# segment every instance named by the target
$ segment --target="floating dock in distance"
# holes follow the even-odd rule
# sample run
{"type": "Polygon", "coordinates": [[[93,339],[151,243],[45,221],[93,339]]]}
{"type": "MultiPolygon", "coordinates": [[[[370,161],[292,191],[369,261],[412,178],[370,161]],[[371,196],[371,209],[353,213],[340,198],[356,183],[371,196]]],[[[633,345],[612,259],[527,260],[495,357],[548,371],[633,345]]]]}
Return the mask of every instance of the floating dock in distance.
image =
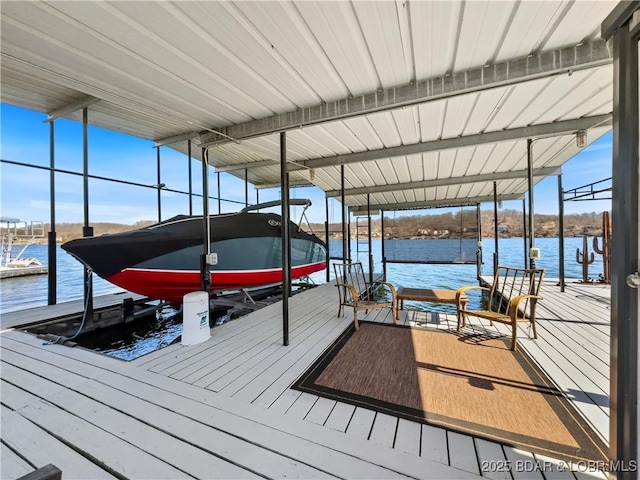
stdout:
{"type": "Polygon", "coordinates": [[[34,266],[6,267],[0,267],[0,279],[19,277],[26,276],[48,274],[48,267],[40,265],[41,266],[35,265],[34,266]]]}
{"type": "Polygon", "coordinates": [[[0,256],[0,279],[20,277],[24,276],[48,274],[48,267],[42,264],[37,258],[25,257],[22,256],[28,246],[34,243],[36,239],[44,237],[44,223],[40,221],[20,221],[19,219],[10,217],[0,217],[0,234],[2,242],[0,256]],[[21,250],[15,258],[12,258],[12,249],[16,240],[24,242],[21,250]]]}

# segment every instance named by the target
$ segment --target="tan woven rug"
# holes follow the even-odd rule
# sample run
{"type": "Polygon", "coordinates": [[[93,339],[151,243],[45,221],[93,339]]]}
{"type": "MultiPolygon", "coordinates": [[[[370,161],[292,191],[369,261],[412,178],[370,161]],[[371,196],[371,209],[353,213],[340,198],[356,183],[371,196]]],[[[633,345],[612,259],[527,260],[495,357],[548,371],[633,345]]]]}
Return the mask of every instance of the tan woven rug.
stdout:
{"type": "Polygon", "coordinates": [[[459,334],[437,330],[361,322],[357,333],[352,324],[294,385],[296,389],[407,419],[439,426],[570,461],[605,459],[606,446],[579,415],[565,397],[523,352],[509,350],[509,339],[478,335],[459,334]]]}

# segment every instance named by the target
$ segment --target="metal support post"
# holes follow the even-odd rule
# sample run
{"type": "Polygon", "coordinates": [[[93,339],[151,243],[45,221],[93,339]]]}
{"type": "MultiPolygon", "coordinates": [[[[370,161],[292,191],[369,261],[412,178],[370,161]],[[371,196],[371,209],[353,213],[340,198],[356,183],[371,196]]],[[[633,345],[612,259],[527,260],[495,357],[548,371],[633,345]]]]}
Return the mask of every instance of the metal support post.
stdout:
{"type": "Polygon", "coordinates": [[[218,214],[222,213],[221,212],[221,191],[220,176],[220,172],[217,172],[217,189],[218,195],[217,193],[218,201],[218,214]]]}
{"type": "Polygon", "coordinates": [[[558,229],[559,247],[559,283],[561,292],[565,292],[565,260],[564,237],[564,197],[562,181],[562,173],[557,174],[558,186],[558,209],[559,225],[558,229]]]}
{"type": "Polygon", "coordinates": [[[385,238],[384,215],[384,210],[380,209],[381,221],[381,255],[382,259],[383,277],[385,280],[387,277],[387,265],[385,251],[385,238]]]}
{"type": "Polygon", "coordinates": [[[286,132],[280,132],[280,159],[281,179],[282,221],[281,225],[282,231],[282,259],[283,281],[282,309],[283,315],[283,345],[289,346],[289,304],[288,299],[291,293],[291,273],[290,250],[290,236],[289,219],[290,215],[289,208],[289,175],[287,171],[286,152],[286,132]]]}
{"type": "Polygon", "coordinates": [[[54,125],[55,121],[51,121],[50,124],[50,230],[48,234],[48,305],[55,305],[57,302],[57,269],[56,232],[55,203],[55,144],[54,125]]]}
{"type": "Polygon", "coordinates": [[[499,252],[498,229],[498,213],[497,190],[497,184],[495,180],[493,183],[494,222],[494,242],[493,267],[493,274],[497,273],[497,269],[499,262],[499,252]]]}
{"type": "Polygon", "coordinates": [[[528,259],[529,255],[528,254],[528,246],[527,215],[526,200],[523,196],[522,203],[522,211],[523,233],[523,256],[524,268],[527,269],[529,264],[528,259]]]}
{"type": "Polygon", "coordinates": [[[533,269],[536,268],[535,260],[532,256],[532,250],[535,246],[534,208],[533,165],[533,154],[532,149],[533,139],[527,139],[527,153],[528,175],[528,199],[529,237],[529,267],[533,269]]]}
{"type": "Polygon", "coordinates": [[[249,169],[245,168],[244,176],[245,184],[245,206],[246,208],[249,204],[248,203],[248,170],[249,169]]]}
{"type": "Polygon", "coordinates": [[[483,261],[482,254],[482,224],[481,205],[478,203],[476,207],[477,223],[477,239],[478,245],[476,263],[477,261],[477,279],[479,280],[482,275],[482,265],[483,261]]]}
{"type": "Polygon", "coordinates": [[[343,263],[346,263],[350,257],[347,231],[347,227],[345,213],[345,195],[344,191],[345,187],[344,182],[344,165],[341,165],[340,169],[341,175],[341,209],[342,213],[341,217],[342,227],[342,253],[343,263]]]}
{"type": "Polygon", "coordinates": [[[211,280],[211,273],[209,261],[209,256],[211,252],[210,243],[210,227],[209,204],[209,182],[208,159],[208,152],[207,148],[202,148],[202,164],[203,206],[203,252],[201,255],[200,267],[201,279],[201,291],[210,292],[211,280]]]}
{"type": "Polygon", "coordinates": [[[326,267],[326,282],[328,283],[330,280],[330,260],[331,254],[330,256],[329,227],[329,198],[325,193],[325,218],[326,216],[325,225],[325,229],[326,253],[327,262],[326,267]]]}
{"type": "Polygon", "coordinates": [[[190,138],[188,141],[188,180],[189,186],[188,190],[189,200],[189,215],[193,215],[193,202],[192,179],[192,142],[190,138]]]}
{"type": "MultiPolygon", "coordinates": [[[[84,207],[84,216],[83,237],[92,237],[94,233],[93,228],[89,224],[89,192],[88,169],[88,108],[84,106],[83,111],[83,185],[84,207]]],[[[85,267],[84,272],[84,299],[86,307],[86,314],[87,318],[91,318],[93,314],[93,299],[92,278],[87,269],[85,267]]]]}
{"type": "Polygon", "coordinates": [[[156,183],[157,191],[157,206],[158,222],[162,222],[161,207],[161,191],[162,187],[161,178],[161,163],[160,146],[156,147],[157,153],[157,185],[156,183]]]}
{"type": "Polygon", "coordinates": [[[640,233],[640,163],[639,78],[640,2],[620,2],[602,25],[602,38],[613,37],[613,133],[611,277],[610,404],[610,456],[617,468],[616,476],[618,480],[638,479],[640,413],[638,404],[639,382],[639,364],[638,347],[640,340],[638,325],[640,313],[640,292],[637,281],[640,259],[640,243],[638,237],[640,233]]]}
{"type": "Polygon", "coordinates": [[[370,206],[370,196],[371,195],[367,194],[367,204],[368,226],[368,249],[369,253],[368,257],[369,263],[369,280],[371,284],[373,281],[373,262],[372,243],[371,230],[372,226],[370,206]]]}

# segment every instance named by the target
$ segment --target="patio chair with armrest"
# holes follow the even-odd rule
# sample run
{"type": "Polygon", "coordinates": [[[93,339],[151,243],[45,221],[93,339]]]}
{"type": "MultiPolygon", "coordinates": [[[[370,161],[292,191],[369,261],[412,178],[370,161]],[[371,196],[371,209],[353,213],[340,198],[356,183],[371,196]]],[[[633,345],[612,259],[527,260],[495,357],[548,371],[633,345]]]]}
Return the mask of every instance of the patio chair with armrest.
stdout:
{"type": "Polygon", "coordinates": [[[490,288],[479,286],[467,286],[459,288],[456,293],[457,315],[457,330],[466,325],[469,315],[489,320],[491,325],[496,322],[511,326],[512,332],[511,350],[516,350],[517,323],[529,320],[533,334],[533,339],[537,338],[535,316],[537,301],[541,299],[540,292],[545,272],[545,269],[528,269],[512,267],[498,266],[490,288]],[[468,291],[473,289],[478,289],[488,293],[486,309],[476,310],[471,310],[462,301],[468,291]]]}
{"type": "Polygon", "coordinates": [[[373,309],[389,307],[392,313],[393,322],[397,324],[397,314],[396,305],[397,301],[395,288],[390,282],[379,281],[367,282],[361,261],[351,263],[335,263],[334,267],[339,296],[339,304],[338,317],[342,314],[344,306],[353,308],[354,314],[354,324],[356,329],[359,329],[358,318],[358,311],[364,310],[366,312],[373,309]],[[381,299],[377,299],[373,297],[377,289],[387,287],[391,296],[390,302],[387,298],[381,299]]]}

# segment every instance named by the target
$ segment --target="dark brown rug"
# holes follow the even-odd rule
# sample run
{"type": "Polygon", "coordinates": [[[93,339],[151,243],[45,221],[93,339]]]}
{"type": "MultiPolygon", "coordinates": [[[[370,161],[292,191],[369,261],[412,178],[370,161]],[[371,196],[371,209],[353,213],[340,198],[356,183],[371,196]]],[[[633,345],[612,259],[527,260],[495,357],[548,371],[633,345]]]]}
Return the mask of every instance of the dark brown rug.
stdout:
{"type": "Polygon", "coordinates": [[[590,460],[605,460],[607,448],[564,396],[524,352],[508,350],[510,339],[429,329],[363,322],[357,332],[352,324],[294,384],[292,388],[411,420],[438,426],[569,461],[590,460]]]}

